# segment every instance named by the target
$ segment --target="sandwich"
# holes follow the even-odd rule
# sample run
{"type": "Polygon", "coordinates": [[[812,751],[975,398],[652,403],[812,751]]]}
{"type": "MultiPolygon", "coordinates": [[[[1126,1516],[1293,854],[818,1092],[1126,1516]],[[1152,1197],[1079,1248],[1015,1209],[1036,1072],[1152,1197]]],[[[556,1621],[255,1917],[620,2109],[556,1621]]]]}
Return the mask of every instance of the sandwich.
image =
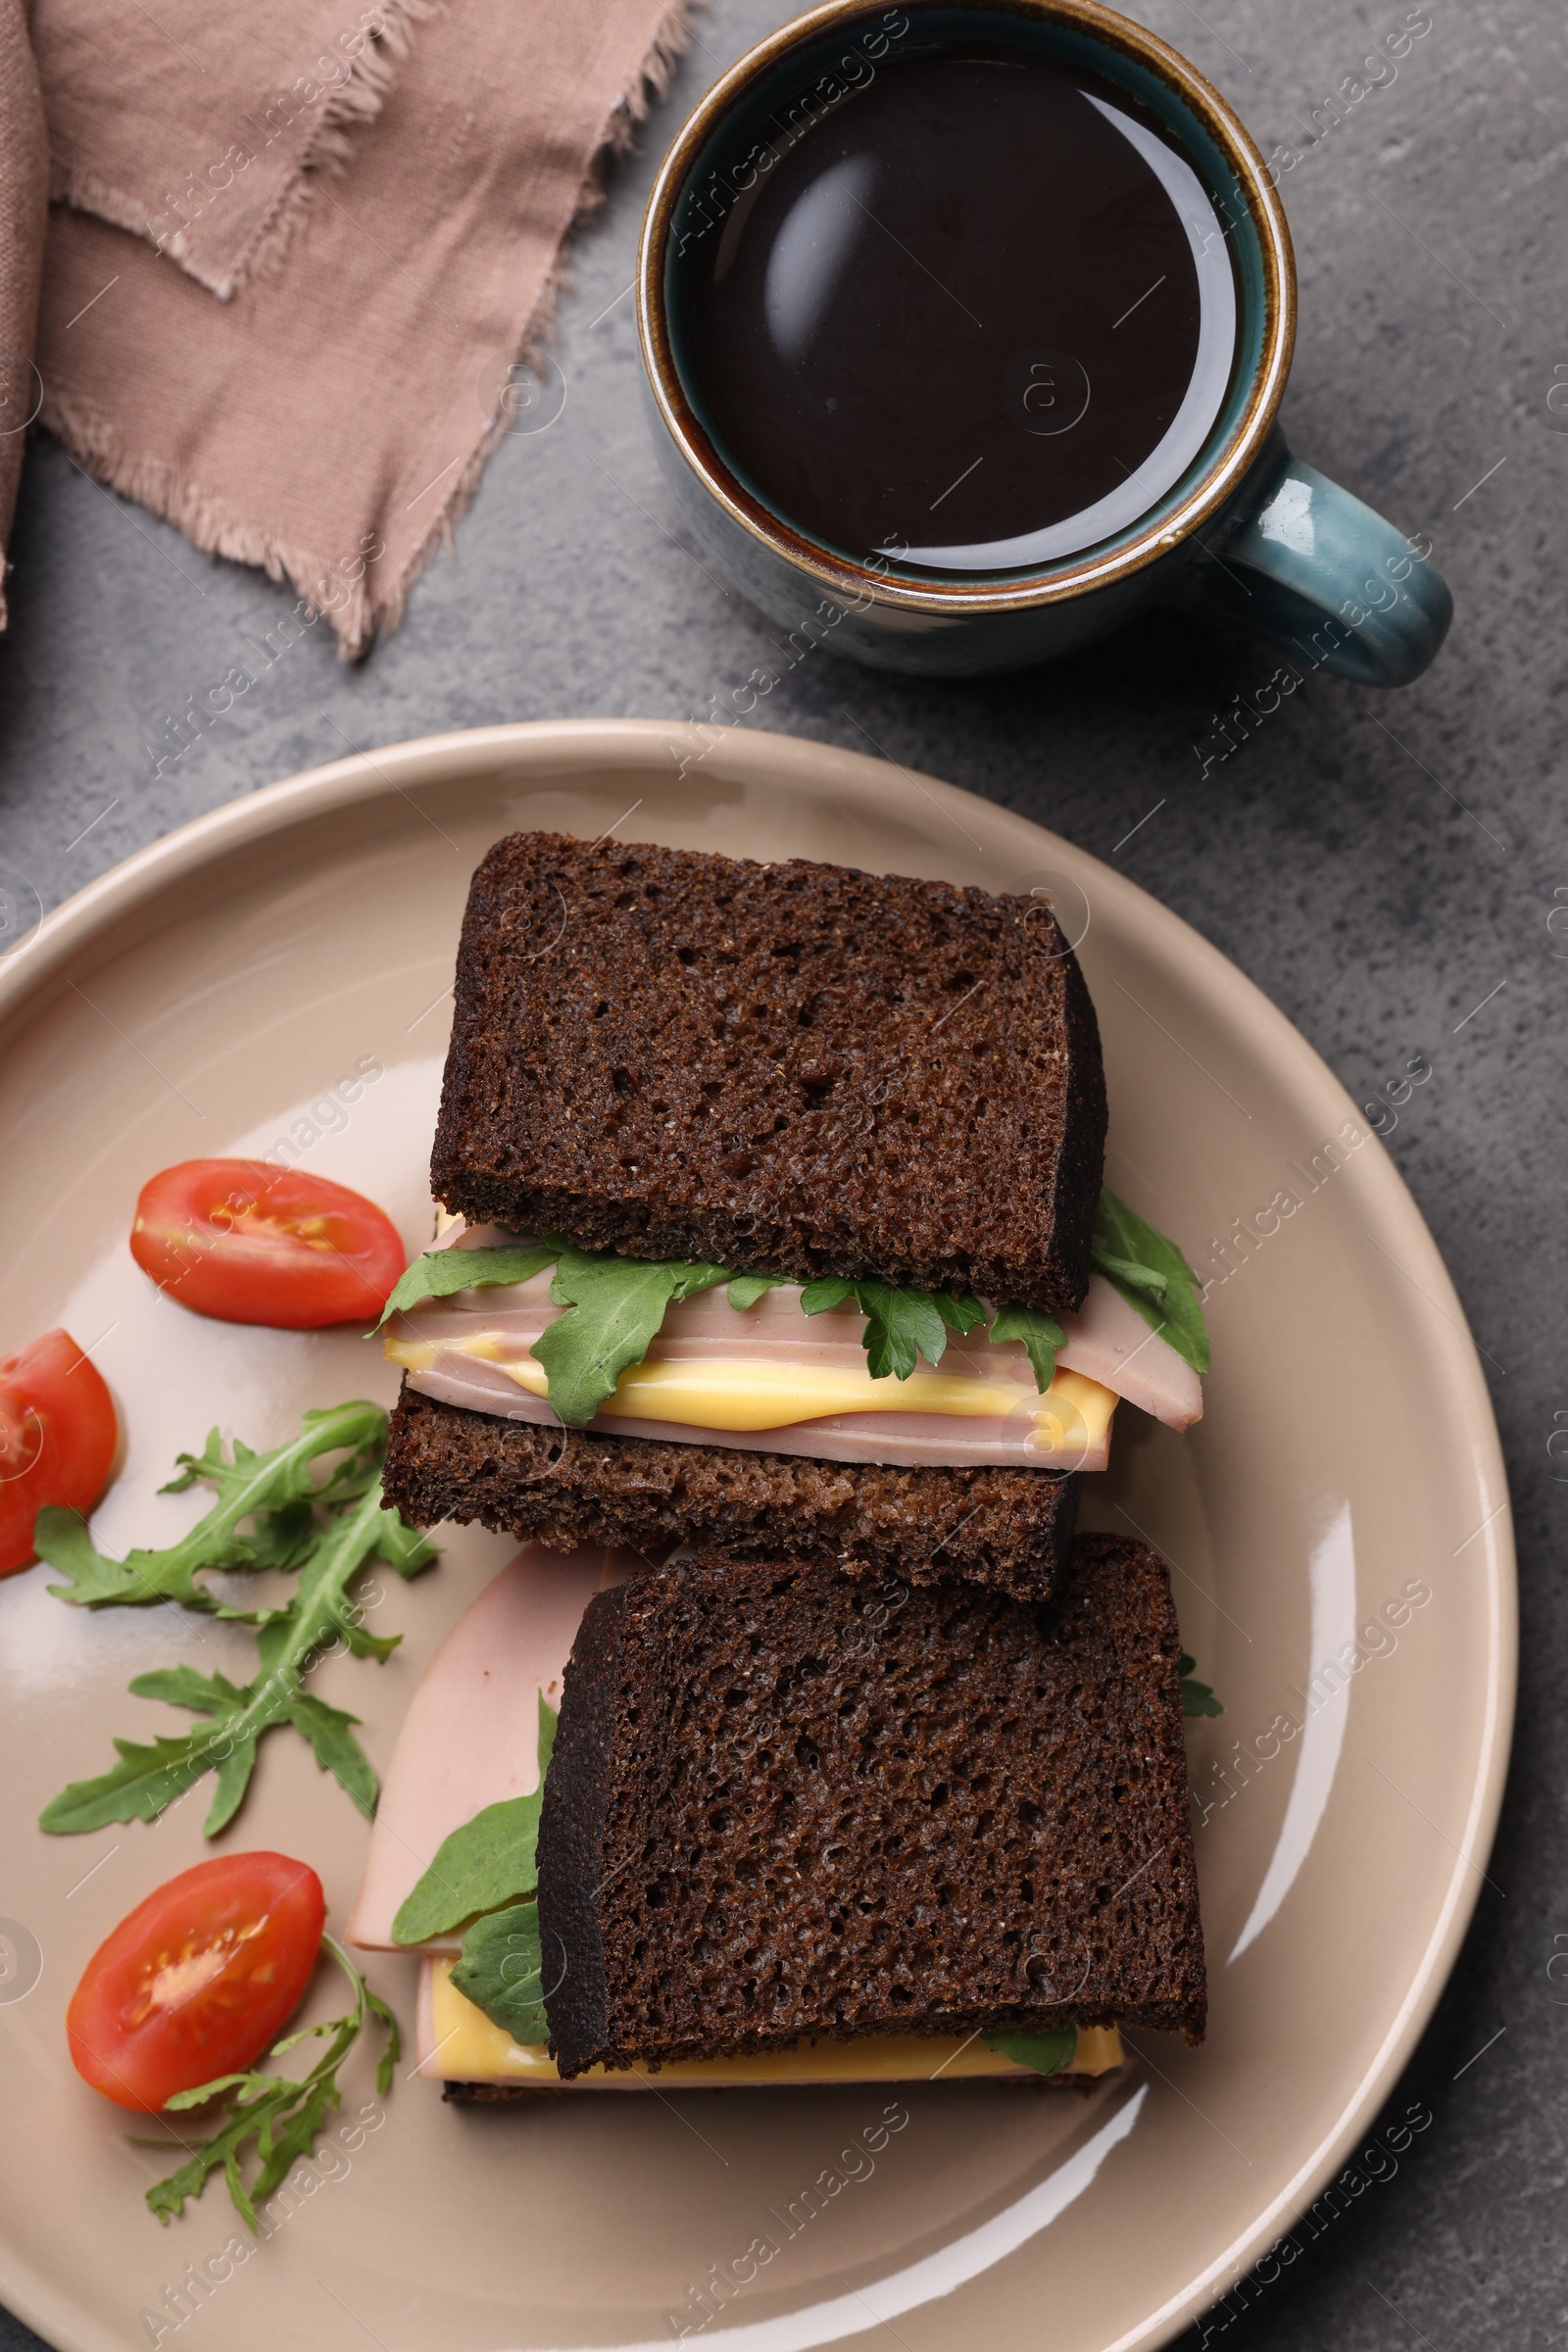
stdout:
{"type": "Polygon", "coordinates": [[[525,1552],[475,1603],[432,1665],[406,1721],[375,1823],[351,1940],[423,1952],[417,2067],[458,2098],[746,2083],[996,2078],[1082,2086],[1122,2064],[1125,2027],[1203,2036],[1207,1993],[1188,1804],[1177,1626],[1164,1563],[1140,1542],[1081,1535],[1049,1604],[950,1581],[885,1595],[823,1565],[682,1559],[657,1577],[630,1574],[625,1554],[525,1552]]]}
{"type": "Polygon", "coordinates": [[[445,1230],[393,1293],[384,1346],[406,1374],[385,1465],[385,1495],[417,1525],[466,1519],[555,1545],[614,1544],[654,1565],[681,1544],[733,1563],[781,1559],[920,1586],[959,1579],[1023,1598],[1047,1598],[1071,1547],[1078,1470],[1104,1467],[1114,1406],[1123,1396],[1180,1428],[1200,1416],[1206,1352],[1193,1273],[1176,1248],[1102,1189],[1106,1096],[1097,1023],[1080,968],[1045,902],[797,860],[767,865],[692,852],[526,832],[498,842],[473,876],[459,952],[452,1038],[431,1169],[445,1230]]]}
{"type": "Polygon", "coordinates": [[[1163,1564],[1146,1546],[1110,1537],[1080,1538],[1053,1612],[957,1583],[912,1591],[902,1609],[868,1637],[859,1592],[830,1571],[691,1562],[595,1597],[574,1642],[539,1825],[537,1900],[552,2051],[561,2075],[787,2048],[810,2036],[1024,2034],[1133,2025],[1202,2035],[1206,1998],[1189,1819],[1176,1624],[1163,1564]]]}

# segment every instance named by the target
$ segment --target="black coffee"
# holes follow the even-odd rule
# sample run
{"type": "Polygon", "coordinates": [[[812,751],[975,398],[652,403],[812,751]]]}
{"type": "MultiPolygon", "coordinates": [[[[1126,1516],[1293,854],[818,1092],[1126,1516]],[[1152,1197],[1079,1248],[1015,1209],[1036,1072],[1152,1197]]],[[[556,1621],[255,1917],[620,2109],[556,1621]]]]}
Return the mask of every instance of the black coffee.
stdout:
{"type": "Polygon", "coordinates": [[[1234,355],[1235,295],[1223,229],[1191,166],[1113,87],[1010,46],[969,45],[886,62],[808,128],[780,114],[760,128],[773,164],[688,253],[690,358],[701,398],[729,459],[768,503],[810,534],[856,557],[892,549],[925,568],[982,570],[1048,563],[1124,528],[1172,486],[1200,449],[1223,399],[1234,355]]]}

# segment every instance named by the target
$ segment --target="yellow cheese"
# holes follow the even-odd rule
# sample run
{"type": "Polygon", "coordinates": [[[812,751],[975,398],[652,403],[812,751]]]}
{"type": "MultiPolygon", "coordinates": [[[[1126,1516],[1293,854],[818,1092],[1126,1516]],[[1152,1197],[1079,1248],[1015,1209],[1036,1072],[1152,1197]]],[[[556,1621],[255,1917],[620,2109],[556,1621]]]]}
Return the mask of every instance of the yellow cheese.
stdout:
{"type": "MultiPolygon", "coordinates": [[[[1044,1397],[1016,1383],[917,1371],[906,1380],[881,1378],[854,1366],[777,1364],[758,1359],[679,1359],[651,1360],[626,1370],[601,1411],[623,1418],[657,1420],[684,1426],[750,1432],[781,1427],[833,1415],[895,1411],[966,1418],[1006,1418],[1027,1424],[1051,1450],[1088,1451],[1102,1444],[1118,1399],[1113,1392],[1082,1375],[1058,1368],[1044,1397]]],[[[445,1341],[440,1348],[398,1333],[387,1338],[384,1353],[409,1370],[428,1371],[444,1351],[495,1362],[517,1386],[535,1396],[548,1396],[548,1375],[530,1355],[505,1356],[499,1335],[481,1330],[466,1338],[445,1341]]]]}
{"type": "MultiPolygon", "coordinates": [[[[969,2079],[1025,2076],[1030,2070],[988,2048],[982,2038],[908,2036],[872,2036],[853,2042],[825,2041],[763,2056],[668,2062],[656,2075],[595,2067],[563,2087],[637,2089],[651,2084],[708,2086],[795,2084],[969,2079]]],[[[438,2080],[559,2086],[557,2068],[542,2045],[518,2045],[450,1983],[452,1959],[443,1957],[430,1962],[431,2053],[417,2071],[438,2080]]],[[[1124,2063],[1125,2052],[1115,2028],[1079,2028],[1076,2054],[1063,2073],[1096,2077],[1124,2063]]]]}

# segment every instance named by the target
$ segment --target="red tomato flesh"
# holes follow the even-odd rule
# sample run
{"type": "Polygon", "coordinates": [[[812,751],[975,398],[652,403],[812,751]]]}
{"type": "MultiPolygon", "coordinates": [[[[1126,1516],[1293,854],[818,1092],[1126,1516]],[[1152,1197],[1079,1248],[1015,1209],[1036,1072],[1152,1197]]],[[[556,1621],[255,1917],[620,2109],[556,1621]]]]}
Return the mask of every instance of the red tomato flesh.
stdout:
{"type": "Polygon", "coordinates": [[[266,1851],[220,1856],[182,1873],[150,1895],[120,1924],[91,1959],[67,2009],[67,2031],[73,2061],[83,2079],[122,2108],[159,2111],[172,2094],[250,2066],[274,2040],[301,2000],[318,1956],[326,1909],[320,1881],[311,1867],[279,1854],[266,1851]]]}
{"type": "Polygon", "coordinates": [[[33,1558],[33,1529],[39,1508],[52,1504],[88,1512],[107,1483],[118,1446],[118,1422],[109,1390],[96,1368],[65,1330],[56,1328],[0,1361],[0,1575],[9,1574],[33,1558]]]}
{"type": "Polygon", "coordinates": [[[165,1293],[200,1314],[226,1321],[306,1330],[378,1316],[407,1260],[397,1230],[379,1207],[354,1191],[318,1176],[248,1159],[198,1159],[169,1167],[150,1180],[140,1194],[129,1247],[138,1264],[165,1293]]]}

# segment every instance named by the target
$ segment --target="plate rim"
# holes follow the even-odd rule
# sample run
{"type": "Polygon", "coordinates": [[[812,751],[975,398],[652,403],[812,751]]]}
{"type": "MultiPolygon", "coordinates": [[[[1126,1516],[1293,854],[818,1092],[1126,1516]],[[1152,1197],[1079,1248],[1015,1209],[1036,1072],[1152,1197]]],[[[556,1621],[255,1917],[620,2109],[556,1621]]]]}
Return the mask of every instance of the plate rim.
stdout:
{"type": "MultiPolygon", "coordinates": [[[[662,768],[682,743],[719,779],[819,793],[827,770],[848,798],[868,810],[892,806],[898,784],[912,786],[963,831],[961,811],[977,808],[1024,849],[1047,849],[1093,875],[1093,887],[1178,955],[1206,996],[1224,992],[1224,1021],[1359,1119],[1353,1100],[1303,1033],[1233,960],[1164,903],[1094,855],[1021,812],[892,760],[804,737],[736,726],[721,740],[690,720],[578,718],[505,722],[404,740],[308,768],[207,810],[120,860],[51,910],[0,963],[0,1052],[8,1048],[99,939],[195,871],[303,824],[378,798],[399,797],[423,815],[406,785],[440,791],[512,763],[552,773],[612,761],[662,768]]],[[[1396,1165],[1381,1145],[1363,1159],[1381,1208],[1397,1216],[1416,1248],[1423,1288],[1456,1335],[1438,1344],[1464,1396],[1478,1486],[1495,1489],[1503,1504],[1483,1531],[1490,1620],[1482,1729],[1467,1822],[1427,1944],[1383,2035],[1330,2127],[1280,2192],[1193,2278],[1106,2347],[1103,2352],[1155,2352],[1221,2297],[1310,2206],[1387,2098],[1422,2036],[1456,1962],[1480,1894],[1481,1869],[1494,1842],[1510,1757],[1517,1690],[1518,1591],[1512,1505],[1496,1419],[1466,1315],[1435,1238],[1396,1165]]],[[[1,2232],[0,2299],[59,2352],[108,2352],[110,2338],[1,2232]]]]}

